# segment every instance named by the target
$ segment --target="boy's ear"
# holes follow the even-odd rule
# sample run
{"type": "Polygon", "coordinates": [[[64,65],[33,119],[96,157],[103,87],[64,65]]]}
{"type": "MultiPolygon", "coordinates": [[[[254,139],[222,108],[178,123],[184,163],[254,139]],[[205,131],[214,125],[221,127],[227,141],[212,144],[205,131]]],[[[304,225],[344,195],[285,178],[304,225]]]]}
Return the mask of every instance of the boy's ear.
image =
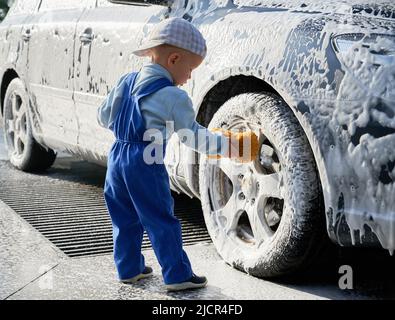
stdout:
{"type": "Polygon", "coordinates": [[[169,54],[168,62],[172,65],[176,64],[180,59],[181,57],[180,53],[176,52],[169,54]]]}

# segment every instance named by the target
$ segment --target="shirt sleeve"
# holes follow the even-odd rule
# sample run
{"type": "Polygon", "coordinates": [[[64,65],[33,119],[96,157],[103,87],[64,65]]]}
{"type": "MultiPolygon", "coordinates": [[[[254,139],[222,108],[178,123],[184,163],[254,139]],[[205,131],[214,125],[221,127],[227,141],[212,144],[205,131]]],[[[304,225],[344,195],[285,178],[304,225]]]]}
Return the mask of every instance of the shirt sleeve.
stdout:
{"type": "Polygon", "coordinates": [[[119,79],[116,85],[112,89],[105,99],[99,107],[97,111],[97,120],[100,126],[111,129],[115,118],[118,112],[123,100],[124,95],[123,95],[126,83],[125,79],[128,74],[125,74],[119,79]]]}
{"type": "Polygon", "coordinates": [[[191,148],[200,153],[211,155],[225,155],[228,153],[229,143],[229,138],[228,138],[220,133],[215,133],[198,123],[195,119],[195,113],[192,102],[186,92],[182,91],[173,105],[171,113],[174,124],[174,130],[177,134],[181,142],[191,148]]]}

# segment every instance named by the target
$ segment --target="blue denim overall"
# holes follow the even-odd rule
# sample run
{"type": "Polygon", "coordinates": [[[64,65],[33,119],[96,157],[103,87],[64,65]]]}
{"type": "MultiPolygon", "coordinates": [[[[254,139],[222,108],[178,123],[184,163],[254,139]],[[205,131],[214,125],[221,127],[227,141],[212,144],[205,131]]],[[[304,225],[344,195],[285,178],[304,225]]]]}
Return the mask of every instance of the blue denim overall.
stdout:
{"type": "Polygon", "coordinates": [[[164,87],[173,85],[168,79],[162,78],[149,83],[132,95],[132,91],[137,73],[131,73],[127,77],[123,101],[112,127],[116,140],[109,153],[107,170],[104,191],[106,205],[112,220],[113,228],[114,258],[119,277],[122,280],[131,278],[141,273],[145,266],[144,257],[141,252],[141,247],[144,228],[147,233],[157,258],[162,268],[162,272],[165,284],[182,282],[192,277],[192,271],[189,259],[182,247],[182,237],[180,223],[174,215],[174,201],[171,195],[168,173],[164,164],[146,164],[143,158],[144,148],[152,141],[143,141],[145,126],[139,106],[139,100],[146,96],[155,92],[164,87]]]}

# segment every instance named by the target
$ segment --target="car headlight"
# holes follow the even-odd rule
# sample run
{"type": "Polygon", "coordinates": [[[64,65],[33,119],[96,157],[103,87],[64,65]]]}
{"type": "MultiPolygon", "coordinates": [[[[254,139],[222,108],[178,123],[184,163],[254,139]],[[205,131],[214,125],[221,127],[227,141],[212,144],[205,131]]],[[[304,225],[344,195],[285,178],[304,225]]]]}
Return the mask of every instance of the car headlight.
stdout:
{"type": "Polygon", "coordinates": [[[340,61],[346,68],[347,73],[350,77],[352,75],[363,88],[364,92],[376,96],[393,99],[395,95],[395,36],[384,34],[373,34],[352,33],[337,35],[332,38],[333,47],[340,61]]]}
{"type": "Polygon", "coordinates": [[[349,54],[353,54],[357,51],[358,52],[362,47],[365,51],[365,54],[369,54],[374,63],[379,65],[386,64],[393,64],[395,61],[395,36],[391,35],[377,34],[368,35],[357,33],[355,34],[344,34],[336,36],[333,39],[334,46],[335,50],[340,56],[340,58],[343,58],[349,54]]]}

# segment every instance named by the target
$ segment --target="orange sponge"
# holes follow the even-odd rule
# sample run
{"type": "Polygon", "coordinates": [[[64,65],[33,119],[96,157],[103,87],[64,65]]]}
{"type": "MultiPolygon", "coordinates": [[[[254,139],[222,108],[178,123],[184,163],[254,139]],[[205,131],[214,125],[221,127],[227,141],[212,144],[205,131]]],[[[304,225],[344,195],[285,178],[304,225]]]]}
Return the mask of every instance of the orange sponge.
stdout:
{"type": "MultiPolygon", "coordinates": [[[[230,145],[229,146],[229,154],[226,156],[237,161],[242,162],[250,162],[254,160],[258,156],[259,150],[259,143],[258,136],[252,131],[238,132],[234,132],[220,128],[214,128],[209,131],[216,132],[220,132],[225,136],[229,138],[230,145]]],[[[213,159],[217,159],[221,158],[221,155],[208,155],[208,158],[213,159]]]]}

